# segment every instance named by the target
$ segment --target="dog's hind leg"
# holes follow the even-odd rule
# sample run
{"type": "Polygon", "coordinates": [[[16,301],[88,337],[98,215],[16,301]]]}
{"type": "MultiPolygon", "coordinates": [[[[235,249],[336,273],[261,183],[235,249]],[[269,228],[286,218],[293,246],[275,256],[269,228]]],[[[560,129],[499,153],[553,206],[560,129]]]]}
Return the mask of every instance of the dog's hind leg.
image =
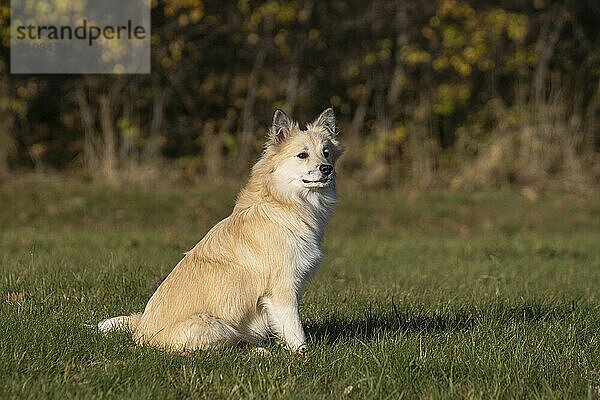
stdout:
{"type": "Polygon", "coordinates": [[[103,333],[105,333],[117,330],[129,330],[133,333],[136,329],[142,314],[140,313],[136,313],[128,316],[120,316],[107,319],[102,321],[98,323],[98,330],[103,333]]]}
{"type": "Polygon", "coordinates": [[[240,338],[239,332],[227,322],[221,319],[204,314],[199,314],[184,321],[175,326],[170,336],[170,340],[169,347],[181,350],[203,350],[216,345],[237,342],[240,338]]]}

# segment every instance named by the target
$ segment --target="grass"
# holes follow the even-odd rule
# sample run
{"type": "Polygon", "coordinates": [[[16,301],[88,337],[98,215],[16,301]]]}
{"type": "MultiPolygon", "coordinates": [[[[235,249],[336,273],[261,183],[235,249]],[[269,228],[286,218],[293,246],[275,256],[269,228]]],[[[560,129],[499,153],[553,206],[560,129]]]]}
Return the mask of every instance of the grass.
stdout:
{"type": "Polygon", "coordinates": [[[593,398],[600,397],[600,202],[597,195],[582,196],[548,193],[533,203],[510,191],[471,194],[444,192],[369,191],[342,187],[340,204],[325,236],[325,260],[306,291],[301,311],[311,349],[308,359],[291,356],[273,343],[270,357],[253,356],[249,345],[182,356],[136,346],[126,333],[104,337],[83,326],[107,317],[142,310],[151,293],[179,259],[212,225],[229,213],[238,187],[226,184],[195,187],[111,188],[58,180],[49,182],[27,179],[0,185],[0,398],[237,398],[593,398]]]}

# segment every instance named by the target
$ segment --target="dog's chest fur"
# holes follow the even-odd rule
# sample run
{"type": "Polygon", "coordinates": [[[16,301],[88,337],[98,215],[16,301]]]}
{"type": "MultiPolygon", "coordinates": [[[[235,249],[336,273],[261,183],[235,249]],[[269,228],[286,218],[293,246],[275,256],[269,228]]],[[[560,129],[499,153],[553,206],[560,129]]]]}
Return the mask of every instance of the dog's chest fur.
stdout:
{"type": "Polygon", "coordinates": [[[323,254],[320,247],[320,238],[317,233],[307,228],[294,233],[293,238],[293,242],[290,247],[291,253],[291,261],[294,277],[296,289],[300,289],[303,284],[306,280],[317,268],[323,254]]]}
{"type": "Polygon", "coordinates": [[[294,273],[296,289],[300,290],[302,286],[307,279],[316,270],[323,256],[321,245],[324,229],[335,201],[334,197],[323,198],[322,196],[312,196],[306,199],[306,212],[303,217],[296,222],[294,228],[290,230],[290,249],[291,263],[294,273]]]}

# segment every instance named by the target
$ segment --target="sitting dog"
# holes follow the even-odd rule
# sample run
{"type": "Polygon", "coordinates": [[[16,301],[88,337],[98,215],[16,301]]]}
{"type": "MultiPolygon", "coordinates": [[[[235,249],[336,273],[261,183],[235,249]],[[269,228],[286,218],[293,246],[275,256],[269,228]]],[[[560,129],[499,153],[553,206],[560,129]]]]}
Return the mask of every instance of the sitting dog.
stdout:
{"type": "Polygon", "coordinates": [[[293,352],[305,352],[306,340],[299,314],[299,304],[304,284],[317,267],[322,257],[321,244],[325,226],[336,202],[335,163],[344,150],[338,141],[334,111],[329,107],[304,131],[281,110],[276,110],[262,156],[252,169],[249,181],[240,193],[231,215],[214,226],[181,260],[153,294],[142,313],[111,318],[98,323],[101,333],[119,329],[130,329],[136,342],[176,351],[204,349],[214,345],[244,341],[257,342],[274,334],[293,352]]]}

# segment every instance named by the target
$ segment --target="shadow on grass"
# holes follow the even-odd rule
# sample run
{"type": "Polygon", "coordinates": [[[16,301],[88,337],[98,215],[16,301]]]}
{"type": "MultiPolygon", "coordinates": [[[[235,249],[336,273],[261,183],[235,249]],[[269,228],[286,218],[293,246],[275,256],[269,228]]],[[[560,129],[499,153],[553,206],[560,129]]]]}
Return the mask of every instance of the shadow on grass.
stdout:
{"type": "Polygon", "coordinates": [[[567,310],[567,306],[551,307],[536,303],[527,303],[517,306],[509,306],[502,304],[491,304],[484,308],[476,308],[466,309],[450,313],[431,313],[415,311],[400,311],[395,308],[370,311],[363,317],[353,317],[347,318],[337,315],[331,315],[321,322],[309,323],[306,327],[307,334],[313,340],[331,343],[354,338],[369,340],[384,336],[448,333],[466,331],[478,325],[484,325],[499,329],[511,324],[518,324],[531,325],[542,322],[550,322],[563,317],[574,310],[567,310]]]}
{"type": "Polygon", "coordinates": [[[340,316],[330,316],[325,321],[307,325],[306,330],[309,337],[316,341],[323,341],[330,343],[355,338],[363,340],[369,340],[383,336],[389,336],[415,334],[431,334],[466,330],[474,326],[476,322],[472,315],[465,313],[460,313],[452,315],[428,315],[405,312],[397,314],[386,312],[379,315],[367,315],[363,318],[344,318],[340,316]]]}

